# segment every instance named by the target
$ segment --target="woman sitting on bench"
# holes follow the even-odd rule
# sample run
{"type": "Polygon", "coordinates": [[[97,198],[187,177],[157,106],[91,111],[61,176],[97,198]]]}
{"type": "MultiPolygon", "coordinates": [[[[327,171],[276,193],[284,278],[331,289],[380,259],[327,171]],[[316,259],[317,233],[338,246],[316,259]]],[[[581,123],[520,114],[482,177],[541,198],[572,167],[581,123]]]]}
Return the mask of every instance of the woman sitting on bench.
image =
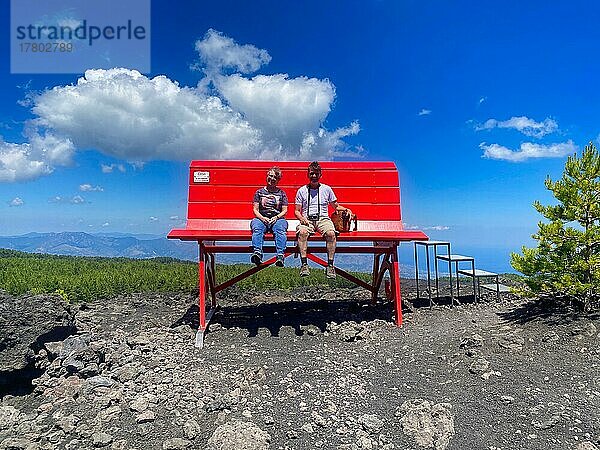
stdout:
{"type": "Polygon", "coordinates": [[[288,201],[287,196],[284,191],[276,186],[282,177],[282,173],[278,166],[273,166],[267,173],[267,185],[257,190],[253,199],[253,210],[255,217],[251,221],[250,225],[252,232],[252,243],[254,251],[251,257],[251,261],[258,266],[262,263],[262,251],[265,233],[269,232],[273,233],[277,252],[276,265],[280,267],[284,267],[284,253],[287,243],[287,239],[286,235],[288,224],[285,218],[288,208],[288,201]]]}

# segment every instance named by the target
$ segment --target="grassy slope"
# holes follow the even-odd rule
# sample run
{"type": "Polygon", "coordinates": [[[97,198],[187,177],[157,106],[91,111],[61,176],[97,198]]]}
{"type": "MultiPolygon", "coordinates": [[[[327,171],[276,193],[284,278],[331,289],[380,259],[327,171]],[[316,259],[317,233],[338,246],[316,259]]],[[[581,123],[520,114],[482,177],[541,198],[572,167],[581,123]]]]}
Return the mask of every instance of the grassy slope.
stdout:
{"type": "MultiPolygon", "coordinates": [[[[68,300],[75,301],[85,301],[95,298],[109,298],[119,294],[135,292],[166,292],[189,291],[198,287],[198,271],[196,263],[177,260],[169,258],[157,258],[146,260],[121,258],[79,257],[32,254],[9,250],[0,249],[0,288],[14,295],[29,293],[58,293],[68,300]]],[[[322,270],[314,270],[309,278],[299,278],[296,268],[282,268],[270,267],[238,283],[242,287],[291,289],[299,286],[325,284],[337,286],[354,286],[340,277],[333,281],[326,280],[322,270]]],[[[248,269],[251,266],[244,264],[217,265],[217,284],[227,280],[248,269]]],[[[369,280],[371,275],[354,273],[363,280],[369,280]]]]}

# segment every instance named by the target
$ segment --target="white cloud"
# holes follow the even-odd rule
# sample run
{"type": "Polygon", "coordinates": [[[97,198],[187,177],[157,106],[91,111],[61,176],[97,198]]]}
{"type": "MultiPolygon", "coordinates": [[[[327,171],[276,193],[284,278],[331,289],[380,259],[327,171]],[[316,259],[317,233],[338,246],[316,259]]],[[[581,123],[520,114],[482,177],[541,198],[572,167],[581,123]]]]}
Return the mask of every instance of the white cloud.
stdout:
{"type": "Polygon", "coordinates": [[[159,219],[158,218],[154,216],[150,216],[149,218],[150,222],[157,222],[159,219]]]}
{"type": "Polygon", "coordinates": [[[175,221],[180,220],[179,216],[175,215],[173,215],[169,217],[169,219],[175,221]]]}
{"type": "Polygon", "coordinates": [[[431,110],[425,109],[421,109],[421,111],[419,111],[418,115],[421,116],[425,115],[429,115],[433,112],[431,110]]]}
{"type": "Polygon", "coordinates": [[[244,45],[239,45],[231,38],[213,29],[209,29],[202,40],[198,40],[195,44],[196,51],[199,53],[201,60],[207,71],[219,71],[223,69],[232,69],[245,74],[257,71],[261,66],[270,62],[271,58],[267,51],[248,44],[244,45]]]}
{"type": "Polygon", "coordinates": [[[408,230],[436,231],[446,231],[450,229],[450,228],[451,227],[442,225],[428,226],[424,226],[414,225],[404,224],[404,228],[408,230]]]}
{"type": "Polygon", "coordinates": [[[329,80],[320,80],[313,78],[300,77],[291,79],[285,74],[280,74],[268,76],[259,75],[251,79],[237,75],[218,77],[215,81],[220,92],[231,107],[240,112],[243,116],[252,126],[261,130],[265,140],[278,139],[284,144],[299,141],[303,133],[310,130],[316,130],[329,113],[335,96],[335,88],[329,80]]]}
{"type": "Polygon", "coordinates": [[[0,136],[0,182],[16,182],[34,179],[52,173],[56,165],[62,166],[69,165],[75,149],[70,139],[61,138],[51,133],[40,135],[34,128],[29,128],[26,132],[29,138],[29,142],[19,144],[4,142],[0,136]]]}
{"type": "Polygon", "coordinates": [[[145,166],[146,162],[142,161],[132,161],[131,164],[134,170],[143,170],[144,166],[145,166]]]}
{"type": "Polygon", "coordinates": [[[101,169],[103,173],[111,173],[116,169],[123,173],[126,171],[126,170],[123,164],[108,164],[110,165],[101,164],[101,169]]]}
{"type": "Polygon", "coordinates": [[[360,128],[358,121],[354,121],[348,127],[340,128],[332,132],[328,132],[323,129],[319,129],[316,133],[310,132],[304,134],[300,150],[300,159],[326,159],[332,155],[335,157],[360,158],[364,157],[365,150],[361,146],[357,146],[350,150],[342,139],[347,136],[359,134],[360,128]]]}
{"type": "Polygon", "coordinates": [[[24,203],[24,201],[19,197],[15,197],[14,199],[8,202],[9,206],[12,207],[18,207],[23,205],[24,203]]]}
{"type": "Polygon", "coordinates": [[[482,96],[479,100],[478,104],[480,105],[486,101],[487,99],[487,98],[485,95],[483,98],[482,96]]]}
{"type": "MultiPolygon", "coordinates": [[[[135,164],[135,168],[141,168],[146,161],[157,160],[226,159],[331,159],[338,156],[361,157],[365,150],[358,146],[352,148],[342,139],[360,132],[358,122],[330,131],[323,125],[334,104],[336,94],[334,85],[329,80],[300,76],[292,79],[286,74],[245,76],[271,61],[268,52],[251,45],[239,45],[232,39],[214,30],[209,30],[202,40],[195,42],[206,77],[195,87],[183,87],[165,76],[147,77],[136,71],[123,68],[88,70],[75,84],[60,86],[30,96],[31,111],[37,116],[26,125],[35,131],[26,136],[30,141],[24,144],[0,143],[0,183],[31,179],[52,173],[56,166],[70,164],[75,149],[95,149],[106,155],[135,164]]],[[[102,173],[125,172],[124,165],[118,164],[101,164],[102,173]]]]}
{"type": "Polygon", "coordinates": [[[79,186],[79,190],[83,192],[102,192],[105,190],[100,186],[92,186],[91,184],[85,183],[86,184],[82,184],[79,186]]]}
{"type": "Polygon", "coordinates": [[[534,120],[524,116],[517,117],[513,117],[505,121],[499,121],[492,118],[481,124],[476,125],[475,128],[477,131],[493,129],[494,128],[506,128],[515,129],[527,136],[539,138],[552,133],[558,130],[558,123],[554,120],[548,117],[541,122],[537,122],[534,120]]]}
{"type": "Polygon", "coordinates": [[[205,157],[215,157],[215,151],[221,150],[223,158],[243,158],[259,141],[260,133],[222,102],[218,97],[201,95],[194,89],[181,87],[163,75],[150,79],[133,70],[112,69],[108,70],[88,70],[75,86],[56,87],[38,97],[33,111],[40,116],[41,123],[70,137],[77,148],[95,148],[108,155],[128,161],[161,160],[187,160],[205,157]]]}
{"type": "Polygon", "coordinates": [[[576,152],[578,148],[570,139],[568,142],[547,145],[532,143],[522,143],[519,150],[514,151],[498,144],[491,144],[481,143],[479,147],[484,151],[482,157],[492,159],[504,160],[514,162],[521,162],[531,158],[559,158],[576,152]]]}
{"type": "Polygon", "coordinates": [[[69,27],[73,29],[77,28],[78,27],[84,23],[80,20],[72,17],[66,17],[58,20],[58,25],[61,26],[69,27]]]}
{"type": "Polygon", "coordinates": [[[52,203],[75,204],[78,205],[78,204],[82,204],[87,203],[85,199],[79,195],[75,195],[71,197],[69,197],[55,196],[49,199],[49,202],[52,203]]]}
{"type": "Polygon", "coordinates": [[[101,226],[103,227],[107,227],[111,224],[108,222],[103,223],[101,226]]]}
{"type": "Polygon", "coordinates": [[[446,231],[450,229],[450,226],[436,225],[435,226],[431,226],[423,227],[422,230],[429,231],[431,230],[436,231],[446,231]]]}

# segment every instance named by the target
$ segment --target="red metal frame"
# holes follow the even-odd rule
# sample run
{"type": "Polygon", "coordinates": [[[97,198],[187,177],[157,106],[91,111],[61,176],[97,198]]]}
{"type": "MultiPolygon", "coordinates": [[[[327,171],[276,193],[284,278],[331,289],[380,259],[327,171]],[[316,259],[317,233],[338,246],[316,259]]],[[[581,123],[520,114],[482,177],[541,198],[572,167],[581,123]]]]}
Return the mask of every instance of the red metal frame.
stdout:
{"type": "MultiPolygon", "coordinates": [[[[217,293],[268,267],[276,262],[276,257],[272,257],[263,262],[260,266],[254,267],[220,284],[216,283],[215,260],[215,255],[219,253],[249,253],[253,250],[251,246],[235,245],[215,245],[214,241],[205,241],[199,240],[199,326],[197,342],[201,347],[203,335],[217,306],[216,297],[217,293]],[[206,311],[206,298],[210,294],[210,309],[206,311]]],[[[389,274],[390,289],[386,284],[386,295],[388,299],[394,301],[395,317],[395,322],[398,327],[402,327],[402,304],[398,260],[398,248],[399,242],[374,242],[372,246],[338,247],[335,253],[366,254],[373,254],[374,258],[372,277],[370,284],[337,267],[335,273],[364,288],[371,292],[373,304],[377,301],[377,296],[386,273],[389,274]]],[[[326,247],[314,247],[308,249],[307,258],[323,267],[327,267],[327,262],[313,253],[326,253],[326,247]]],[[[286,258],[297,253],[296,249],[292,250],[288,249],[284,254],[286,258]]],[[[275,248],[271,246],[264,246],[264,252],[274,252],[275,248]]]]}

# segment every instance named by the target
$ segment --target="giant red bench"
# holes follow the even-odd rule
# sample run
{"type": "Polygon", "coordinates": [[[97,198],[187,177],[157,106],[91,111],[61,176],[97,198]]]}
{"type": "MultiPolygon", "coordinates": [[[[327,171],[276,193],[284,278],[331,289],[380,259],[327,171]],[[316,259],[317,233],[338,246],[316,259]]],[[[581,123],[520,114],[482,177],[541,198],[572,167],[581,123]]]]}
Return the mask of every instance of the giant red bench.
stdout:
{"type": "MultiPolygon", "coordinates": [[[[285,256],[297,254],[295,229],[298,222],[294,215],[294,200],[297,189],[308,182],[307,174],[308,162],[228,161],[192,161],[190,165],[187,221],[185,229],[172,229],[167,238],[199,242],[199,328],[195,344],[202,347],[205,329],[217,306],[216,293],[275,263],[275,256],[222,284],[216,284],[215,269],[215,255],[221,253],[252,253],[252,245],[239,245],[251,241],[250,221],[253,216],[252,198],[256,190],[266,184],[266,171],[275,164],[281,168],[283,176],[278,186],[285,191],[289,199],[288,220],[288,245],[285,256]],[[206,296],[210,296],[210,309],[206,312],[206,296]]],[[[358,231],[342,233],[337,238],[338,244],[336,253],[373,254],[372,280],[369,284],[336,266],[337,274],[370,291],[375,302],[386,271],[390,279],[387,297],[394,302],[396,325],[402,325],[402,310],[398,258],[398,246],[401,242],[429,239],[423,232],[416,230],[404,230],[402,222],[398,170],[393,162],[322,162],[323,175],[320,181],[332,187],[340,204],[350,208],[358,217],[358,231]]],[[[328,263],[314,253],[325,254],[325,245],[309,242],[307,258],[325,267],[328,263]]],[[[274,253],[274,246],[264,246],[265,253],[274,253]]],[[[309,240],[323,242],[322,236],[314,235],[309,240]]],[[[272,240],[272,234],[266,234],[265,239],[272,240]]]]}

